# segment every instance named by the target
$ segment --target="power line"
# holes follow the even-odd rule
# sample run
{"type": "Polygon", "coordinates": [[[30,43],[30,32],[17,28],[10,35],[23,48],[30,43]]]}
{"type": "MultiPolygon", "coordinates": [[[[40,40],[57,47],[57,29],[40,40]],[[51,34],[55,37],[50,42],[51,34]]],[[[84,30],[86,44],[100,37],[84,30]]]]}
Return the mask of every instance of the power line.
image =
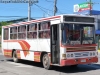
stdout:
{"type": "Polygon", "coordinates": [[[53,3],[53,1],[47,0],[44,1],[51,2],[53,3]]]}
{"type": "MultiPolygon", "coordinates": [[[[42,9],[43,9],[53,12],[53,10],[48,9],[44,7],[37,5],[42,9]]],[[[58,9],[57,8],[58,11],[57,12],[61,14],[64,14],[58,9]]],[[[46,11],[46,13],[47,13],[47,12],[46,11]]]]}
{"type": "Polygon", "coordinates": [[[28,17],[26,16],[0,16],[1,17],[9,17],[7,18],[12,17],[28,17]]]}
{"type": "Polygon", "coordinates": [[[44,12],[50,16],[52,15],[49,14],[40,7],[40,6],[36,4],[34,4],[38,7],[44,12]]]}
{"type": "Polygon", "coordinates": [[[41,8],[46,9],[44,10],[54,11],[49,9],[48,9],[44,7],[40,6],[36,4],[38,6],[41,8]]]}
{"type": "Polygon", "coordinates": [[[58,12],[61,14],[64,14],[59,10],[58,8],[58,12]]]}

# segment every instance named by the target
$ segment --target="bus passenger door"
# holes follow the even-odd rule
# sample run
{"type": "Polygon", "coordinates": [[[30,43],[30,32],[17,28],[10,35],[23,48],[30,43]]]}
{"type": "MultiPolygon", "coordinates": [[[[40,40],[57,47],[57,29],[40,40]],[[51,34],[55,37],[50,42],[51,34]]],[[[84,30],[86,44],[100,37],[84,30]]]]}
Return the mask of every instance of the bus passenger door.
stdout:
{"type": "Polygon", "coordinates": [[[51,32],[50,42],[52,43],[50,43],[51,47],[50,50],[51,48],[51,63],[55,64],[59,64],[60,58],[60,51],[59,38],[59,25],[55,24],[56,25],[51,25],[50,29],[51,27],[50,31],[51,29],[50,33],[51,32]]]}

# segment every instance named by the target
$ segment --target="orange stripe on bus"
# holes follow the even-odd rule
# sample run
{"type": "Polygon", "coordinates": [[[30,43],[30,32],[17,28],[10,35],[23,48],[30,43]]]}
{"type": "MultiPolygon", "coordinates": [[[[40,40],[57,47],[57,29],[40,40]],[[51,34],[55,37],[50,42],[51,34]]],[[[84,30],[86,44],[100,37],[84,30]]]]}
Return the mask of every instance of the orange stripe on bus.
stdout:
{"type": "MultiPolygon", "coordinates": [[[[2,50],[4,51],[4,56],[8,57],[12,57],[12,50],[6,49],[2,50]]],[[[21,50],[16,50],[17,52],[17,57],[20,59],[21,58],[20,51],[21,50]]]]}
{"type": "MultiPolygon", "coordinates": [[[[30,46],[27,42],[23,41],[19,41],[21,42],[17,42],[21,45],[22,49],[23,50],[29,50],[30,48],[30,46]]],[[[28,53],[29,55],[29,51],[23,51],[25,56],[25,58],[28,53]]]]}
{"type": "Polygon", "coordinates": [[[27,51],[23,51],[25,58],[27,55],[28,54],[29,54],[30,45],[25,41],[23,40],[4,40],[4,42],[18,42],[22,48],[22,50],[29,50],[27,51]]]}
{"type": "Polygon", "coordinates": [[[5,40],[2,42],[16,42],[23,41],[25,40],[5,40]]]}
{"type": "Polygon", "coordinates": [[[40,58],[41,52],[34,52],[34,61],[39,62],[40,62],[40,58]]]}

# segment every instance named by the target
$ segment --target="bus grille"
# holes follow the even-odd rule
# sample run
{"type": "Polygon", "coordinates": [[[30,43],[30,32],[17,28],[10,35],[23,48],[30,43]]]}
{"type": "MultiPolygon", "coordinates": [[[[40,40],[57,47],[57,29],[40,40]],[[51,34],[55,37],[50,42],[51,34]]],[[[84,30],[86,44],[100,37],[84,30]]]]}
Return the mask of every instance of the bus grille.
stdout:
{"type": "Polygon", "coordinates": [[[68,53],[69,52],[74,51],[72,52],[77,51],[92,51],[96,50],[96,47],[92,47],[94,46],[90,47],[73,47],[67,48],[68,53]]]}
{"type": "Polygon", "coordinates": [[[84,57],[89,56],[89,52],[81,52],[79,53],[74,53],[75,55],[75,57],[81,57],[86,56],[84,57]]]}

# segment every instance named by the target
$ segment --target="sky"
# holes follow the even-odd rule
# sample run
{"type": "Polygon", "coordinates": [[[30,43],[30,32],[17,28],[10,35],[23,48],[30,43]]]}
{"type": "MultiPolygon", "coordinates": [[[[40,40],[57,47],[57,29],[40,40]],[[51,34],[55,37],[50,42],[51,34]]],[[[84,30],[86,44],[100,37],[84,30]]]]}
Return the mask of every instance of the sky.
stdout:
{"type": "MultiPolygon", "coordinates": [[[[3,3],[0,3],[0,21],[11,20],[19,18],[28,17],[28,3],[5,3],[7,4],[3,3]],[[21,16],[19,17],[6,17],[8,16],[21,16]]],[[[38,0],[38,3],[33,4],[31,7],[31,17],[36,19],[39,18],[44,17],[53,16],[53,11],[54,7],[53,9],[54,5],[54,0],[38,0]]],[[[83,3],[87,1],[85,0],[57,0],[57,5],[58,11],[56,15],[65,14],[72,14],[73,12],[73,5],[83,3]]],[[[100,4],[94,4],[93,9],[96,10],[100,10],[100,4]]],[[[100,3],[100,0],[92,0],[92,2],[95,2],[100,3]]]]}

